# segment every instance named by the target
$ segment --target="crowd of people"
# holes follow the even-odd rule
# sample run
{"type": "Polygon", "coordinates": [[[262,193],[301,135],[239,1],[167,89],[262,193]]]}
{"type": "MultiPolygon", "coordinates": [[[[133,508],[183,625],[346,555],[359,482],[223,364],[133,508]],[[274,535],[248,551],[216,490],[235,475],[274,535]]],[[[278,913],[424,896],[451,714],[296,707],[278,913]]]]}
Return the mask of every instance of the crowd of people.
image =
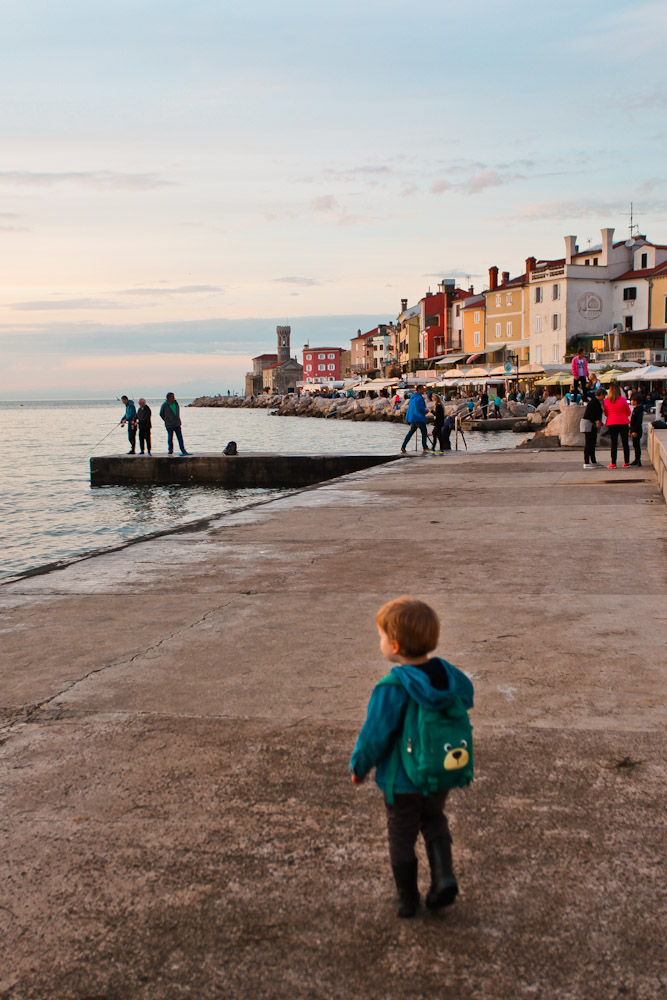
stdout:
{"type": "MultiPolygon", "coordinates": [[[[138,399],[139,405],[137,409],[133,400],[126,395],[122,395],[121,399],[125,406],[125,411],[119,425],[127,427],[130,447],[128,454],[136,454],[137,434],[139,438],[139,454],[151,456],[151,443],[152,411],[143,397],[138,399]]],[[[173,392],[168,392],[160,409],[159,414],[165,425],[167,436],[168,454],[173,454],[174,448],[173,440],[175,435],[179,446],[181,455],[185,456],[190,454],[185,447],[183,439],[179,405],[173,392]]]]}

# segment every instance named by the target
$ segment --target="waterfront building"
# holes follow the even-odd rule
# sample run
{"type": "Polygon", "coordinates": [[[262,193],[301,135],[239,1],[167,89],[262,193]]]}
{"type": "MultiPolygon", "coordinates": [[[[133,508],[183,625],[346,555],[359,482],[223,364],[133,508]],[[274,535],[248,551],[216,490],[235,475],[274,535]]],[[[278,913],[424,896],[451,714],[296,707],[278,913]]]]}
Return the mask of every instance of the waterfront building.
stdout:
{"type": "Polygon", "coordinates": [[[281,395],[295,391],[296,384],[303,376],[303,369],[296,359],[290,356],[290,342],[291,328],[287,326],[278,326],[276,330],[277,342],[277,354],[262,354],[252,359],[253,365],[253,371],[245,375],[245,395],[257,395],[265,391],[281,395]]]}
{"type": "Polygon", "coordinates": [[[357,330],[357,336],[351,339],[350,351],[351,359],[350,364],[352,374],[356,374],[365,375],[374,370],[373,345],[373,339],[377,332],[377,327],[367,332],[362,334],[361,330],[357,330]]]}
{"type": "Polygon", "coordinates": [[[487,363],[497,365],[508,359],[517,360],[519,365],[528,362],[530,342],[528,331],[529,310],[527,290],[527,273],[511,279],[509,272],[503,271],[500,283],[498,267],[494,266],[489,269],[489,288],[483,292],[485,300],[485,332],[483,353],[487,363]]]}
{"type": "Polygon", "coordinates": [[[590,350],[593,341],[598,341],[613,332],[613,281],[631,268],[634,252],[648,242],[643,235],[630,240],[613,242],[614,228],[601,229],[601,243],[581,252],[573,235],[564,236],[565,256],[559,259],[537,261],[530,257],[527,263],[528,290],[529,294],[530,361],[538,363],[563,363],[567,355],[581,345],[590,350]]]}
{"type": "Polygon", "coordinates": [[[350,351],[337,347],[320,347],[312,348],[306,344],[303,349],[303,379],[307,382],[330,382],[337,381],[349,374],[350,366],[350,351]]]}
{"type": "Polygon", "coordinates": [[[401,299],[401,311],[396,319],[398,362],[403,372],[416,370],[420,365],[420,322],[421,308],[419,304],[408,307],[408,299],[401,299]]]}
{"type": "Polygon", "coordinates": [[[614,334],[600,340],[593,340],[591,346],[596,355],[614,351],[614,357],[608,360],[633,360],[648,364],[655,363],[663,364],[667,357],[667,247],[647,243],[638,245],[633,254],[633,267],[613,281],[612,320],[614,334]]]}
{"type": "Polygon", "coordinates": [[[484,350],[485,336],[485,317],[486,301],[484,293],[468,297],[462,305],[463,331],[463,337],[462,348],[464,353],[469,356],[477,355],[484,350]]]}

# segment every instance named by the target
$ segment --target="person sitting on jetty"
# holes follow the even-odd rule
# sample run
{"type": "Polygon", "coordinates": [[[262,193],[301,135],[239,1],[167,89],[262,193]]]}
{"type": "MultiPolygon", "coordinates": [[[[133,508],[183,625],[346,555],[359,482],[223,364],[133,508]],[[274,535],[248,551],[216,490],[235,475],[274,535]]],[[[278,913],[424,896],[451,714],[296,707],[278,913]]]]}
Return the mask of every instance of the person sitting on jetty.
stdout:
{"type": "MultiPolygon", "coordinates": [[[[459,890],[453,869],[450,831],[444,809],[450,787],[467,785],[472,778],[472,740],[456,738],[456,746],[445,745],[446,758],[436,777],[428,781],[429,792],[421,790],[409,777],[398,744],[406,739],[402,723],[410,709],[426,708],[431,716],[448,710],[469,721],[465,710],[473,707],[474,691],[472,683],[463,672],[445,660],[430,655],[438,643],[440,623],[436,612],[424,602],[405,595],[382,605],[376,617],[381,653],[391,663],[398,665],[373,688],[365,721],[357,740],[350,762],[351,781],[355,785],[362,784],[370,770],[375,767],[375,781],[384,795],[387,820],[390,860],[399,897],[398,917],[413,917],[420,902],[418,883],[418,864],[414,848],[420,831],[424,839],[431,872],[431,885],[426,898],[426,907],[435,910],[453,904],[459,890]]],[[[410,749],[414,741],[406,740],[410,749]]]]}
{"type": "Polygon", "coordinates": [[[128,436],[130,447],[128,454],[135,454],[136,446],[137,424],[137,419],[136,408],[133,400],[129,399],[127,395],[122,395],[121,400],[125,406],[125,412],[123,417],[120,422],[121,426],[127,425],[128,431],[128,436]]]}
{"type": "Polygon", "coordinates": [[[160,411],[160,416],[163,420],[167,431],[168,445],[168,454],[173,454],[173,437],[175,433],[181,451],[181,455],[185,456],[189,454],[186,450],[184,445],[181,427],[180,408],[173,392],[167,392],[165,401],[162,405],[160,411]]]}
{"type": "Polygon", "coordinates": [[[410,396],[405,421],[410,424],[410,429],[405,438],[401,447],[401,452],[405,453],[407,444],[419,428],[422,439],[422,448],[425,453],[428,449],[428,443],[426,425],[426,407],[424,398],[425,386],[420,384],[416,387],[416,391],[410,396]]]}

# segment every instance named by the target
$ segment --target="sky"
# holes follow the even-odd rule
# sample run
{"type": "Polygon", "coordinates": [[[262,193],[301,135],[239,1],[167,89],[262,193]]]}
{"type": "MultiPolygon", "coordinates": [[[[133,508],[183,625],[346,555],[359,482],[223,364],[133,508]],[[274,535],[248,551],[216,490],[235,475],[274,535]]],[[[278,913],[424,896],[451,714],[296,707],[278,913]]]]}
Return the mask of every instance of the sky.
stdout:
{"type": "Polygon", "coordinates": [[[395,318],[405,297],[413,305],[445,276],[482,290],[491,265],[520,274],[526,257],[562,257],[564,234],[577,234],[581,248],[599,242],[601,227],[615,226],[617,238],[627,238],[631,201],[641,233],[667,244],[667,1],[564,0],[555,6],[491,0],[319,0],[233,0],[2,0],[3,30],[0,45],[0,247],[0,398],[159,394],[240,391],[252,355],[275,350],[275,325],[290,323],[293,353],[300,357],[304,343],[347,346],[355,332],[395,318]]]}

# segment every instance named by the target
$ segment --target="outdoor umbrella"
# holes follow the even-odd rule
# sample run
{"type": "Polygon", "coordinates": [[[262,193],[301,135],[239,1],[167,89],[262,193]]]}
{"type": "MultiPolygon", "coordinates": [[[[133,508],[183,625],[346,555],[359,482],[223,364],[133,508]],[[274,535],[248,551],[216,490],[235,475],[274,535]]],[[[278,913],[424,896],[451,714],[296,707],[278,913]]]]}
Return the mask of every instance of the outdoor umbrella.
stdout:
{"type": "Polygon", "coordinates": [[[545,368],[540,364],[533,362],[527,364],[520,367],[517,373],[521,376],[527,376],[539,374],[544,374],[545,368]]]}
{"type": "Polygon", "coordinates": [[[599,376],[600,383],[606,384],[618,380],[619,376],[625,375],[624,370],[618,369],[612,369],[599,376]]]}
{"type": "Polygon", "coordinates": [[[665,369],[653,365],[649,365],[633,369],[622,373],[618,378],[619,381],[627,381],[644,380],[649,381],[655,379],[661,379],[665,377],[662,373],[665,369]]]}
{"type": "Polygon", "coordinates": [[[572,376],[562,372],[551,374],[544,378],[536,380],[536,385],[563,385],[572,383],[572,376]]]}

